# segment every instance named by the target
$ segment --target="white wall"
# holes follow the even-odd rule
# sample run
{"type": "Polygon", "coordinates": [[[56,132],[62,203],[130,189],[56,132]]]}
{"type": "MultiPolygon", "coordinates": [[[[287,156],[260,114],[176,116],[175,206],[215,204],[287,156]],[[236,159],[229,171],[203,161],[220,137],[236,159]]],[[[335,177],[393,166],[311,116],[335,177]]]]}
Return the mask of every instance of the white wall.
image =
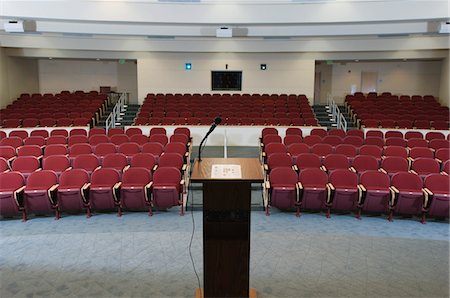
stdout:
{"type": "Polygon", "coordinates": [[[311,101],[313,100],[314,84],[314,72],[315,64],[313,59],[302,59],[301,54],[277,54],[273,53],[263,54],[223,53],[155,53],[149,58],[138,59],[138,94],[139,102],[143,101],[147,93],[211,93],[211,70],[224,70],[228,63],[228,70],[243,70],[242,89],[241,93],[269,93],[306,94],[311,101]],[[192,63],[192,70],[187,72],[184,68],[186,62],[192,63]],[[261,71],[259,66],[263,63],[267,64],[267,71],[261,71]]]}
{"type": "Polygon", "coordinates": [[[446,106],[450,106],[450,51],[447,52],[447,57],[443,60],[442,64],[441,75],[440,89],[440,93],[439,95],[441,104],[446,106]]]}
{"type": "Polygon", "coordinates": [[[118,83],[118,73],[117,62],[107,61],[65,60],[59,60],[39,59],[39,88],[41,93],[57,93],[63,90],[75,91],[80,90],[86,91],[95,90],[99,91],[99,86],[106,86],[117,87],[118,83]]]}
{"type": "Polygon", "coordinates": [[[0,51],[0,71],[1,75],[0,82],[0,94],[1,98],[0,103],[2,108],[6,106],[17,98],[18,98],[21,93],[35,93],[39,92],[39,83],[37,62],[35,59],[8,57],[3,54],[3,50],[0,51]]]}
{"type": "Polygon", "coordinates": [[[137,65],[136,61],[128,61],[122,64],[120,63],[117,64],[117,90],[121,92],[129,92],[129,103],[138,104],[137,85],[137,65]]]}
{"type": "Polygon", "coordinates": [[[440,93],[441,75],[441,71],[442,61],[400,61],[398,62],[367,62],[361,63],[357,62],[341,63],[334,63],[332,74],[332,94],[337,102],[342,102],[346,94],[351,92],[352,85],[356,85],[356,91],[361,91],[361,72],[378,72],[378,83],[377,92],[391,92],[395,94],[415,95],[413,94],[423,95],[430,94],[439,97],[440,93]]]}

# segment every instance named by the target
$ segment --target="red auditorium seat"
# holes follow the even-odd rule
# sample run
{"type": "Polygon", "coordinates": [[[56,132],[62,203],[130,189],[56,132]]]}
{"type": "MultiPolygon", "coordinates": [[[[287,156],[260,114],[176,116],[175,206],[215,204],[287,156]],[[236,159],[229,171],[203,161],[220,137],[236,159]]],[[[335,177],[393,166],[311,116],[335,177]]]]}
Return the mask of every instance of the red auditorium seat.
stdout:
{"type": "Polygon", "coordinates": [[[101,143],[94,147],[93,153],[99,158],[101,163],[102,163],[104,157],[109,154],[116,153],[117,153],[117,148],[114,144],[110,143],[101,143]]]}
{"type": "Polygon", "coordinates": [[[426,177],[424,182],[425,190],[425,200],[424,204],[426,207],[428,215],[434,217],[449,218],[450,194],[450,188],[449,184],[450,180],[448,176],[437,174],[433,174],[426,177]]]}
{"type": "Polygon", "coordinates": [[[307,168],[300,171],[299,177],[299,181],[300,197],[299,199],[301,208],[311,210],[322,210],[326,208],[327,192],[328,175],[325,172],[318,168],[307,168]]]}
{"type": "Polygon", "coordinates": [[[58,177],[65,171],[70,168],[70,162],[69,158],[65,155],[51,155],[44,158],[42,163],[43,167],[43,170],[50,170],[54,172],[58,177]]]}
{"type": "Polygon", "coordinates": [[[434,159],[428,158],[421,157],[414,159],[414,160],[411,165],[411,171],[415,171],[413,172],[417,174],[424,180],[426,176],[430,174],[439,174],[440,172],[440,166],[439,162],[434,159]]]}
{"type": "Polygon", "coordinates": [[[445,135],[441,132],[435,132],[437,131],[433,132],[434,131],[426,133],[425,138],[426,140],[430,141],[435,139],[439,139],[443,140],[445,139],[445,135]]]}
{"type": "Polygon", "coordinates": [[[366,138],[371,137],[375,137],[383,139],[384,137],[383,132],[378,130],[370,130],[366,132],[366,138]]]}
{"type": "Polygon", "coordinates": [[[366,137],[365,141],[365,145],[373,145],[377,146],[381,148],[384,146],[384,140],[383,138],[375,137],[366,137]]]}
{"type": "Polygon", "coordinates": [[[24,192],[24,210],[25,208],[24,220],[27,220],[27,215],[31,213],[38,214],[46,214],[56,211],[56,218],[59,218],[59,213],[57,207],[56,188],[57,190],[57,175],[53,171],[45,170],[34,172],[29,176],[24,192]]]}
{"type": "Polygon", "coordinates": [[[70,133],[66,130],[68,129],[54,129],[50,132],[50,136],[63,136],[67,138],[69,134],[70,133]]]}
{"type": "Polygon", "coordinates": [[[25,130],[13,130],[9,133],[9,137],[18,137],[22,139],[22,140],[28,137],[29,137],[29,135],[27,131],[25,130]]]}
{"type": "Polygon", "coordinates": [[[329,134],[327,132],[325,129],[317,128],[315,128],[311,130],[310,135],[315,135],[321,137],[322,139],[329,134]]]}
{"type": "Polygon", "coordinates": [[[104,157],[102,163],[102,167],[105,168],[111,168],[116,170],[120,175],[128,166],[128,162],[127,158],[124,154],[120,153],[112,153],[105,156],[104,157]]]}
{"type": "Polygon", "coordinates": [[[386,131],[384,137],[385,139],[392,138],[402,138],[404,137],[402,132],[400,131],[386,131]]]}
{"type": "Polygon", "coordinates": [[[120,205],[119,188],[120,190],[120,176],[118,171],[112,168],[102,168],[93,172],[91,179],[91,183],[89,191],[89,195],[90,205],[92,210],[99,210],[118,209],[118,216],[121,216],[122,211],[120,205]]]}
{"type": "Polygon", "coordinates": [[[374,170],[369,170],[362,173],[360,177],[360,183],[358,186],[359,195],[358,202],[358,214],[357,216],[359,219],[361,211],[369,212],[382,213],[389,213],[390,189],[390,179],[388,175],[382,172],[374,170]]]}
{"type": "Polygon", "coordinates": [[[164,146],[168,143],[168,137],[164,134],[154,134],[149,137],[149,142],[155,142],[159,143],[164,146]]]}
{"type": "Polygon", "coordinates": [[[130,138],[130,142],[133,142],[139,144],[141,146],[142,146],[150,141],[149,140],[148,136],[141,134],[133,134],[130,138]]]}
{"type": "Polygon", "coordinates": [[[111,136],[110,137],[110,142],[118,146],[122,144],[130,142],[130,140],[128,136],[126,134],[122,133],[123,134],[114,134],[111,136]]]}
{"type": "Polygon", "coordinates": [[[88,141],[91,146],[95,146],[101,143],[109,143],[110,140],[109,139],[105,134],[94,134],[89,137],[88,141]]]}
{"type": "Polygon", "coordinates": [[[120,190],[120,203],[122,208],[135,209],[142,209],[147,207],[150,215],[152,215],[151,203],[150,199],[151,195],[152,179],[152,175],[149,169],[139,167],[133,167],[124,172],[122,179],[122,182],[120,190]]]}
{"type": "Polygon", "coordinates": [[[424,148],[428,148],[429,143],[428,141],[421,138],[411,138],[407,140],[407,147],[412,149],[413,148],[420,148],[418,147],[424,148]]]}
{"type": "Polygon", "coordinates": [[[97,127],[95,128],[91,128],[88,133],[88,136],[89,138],[94,135],[106,135],[106,130],[103,128],[97,127]]]}
{"type": "Polygon", "coordinates": [[[181,209],[180,214],[184,216],[183,196],[182,198],[184,184],[184,180],[182,180],[182,174],[177,168],[173,167],[160,167],[154,172],[153,179],[153,185],[151,189],[151,201],[152,205],[159,208],[166,209],[174,206],[181,205],[181,209]]]}
{"type": "Polygon", "coordinates": [[[40,136],[31,136],[25,139],[24,140],[24,145],[36,145],[42,147],[46,145],[46,141],[44,137],[40,136]]]}
{"type": "Polygon", "coordinates": [[[450,141],[446,140],[434,139],[429,142],[429,147],[432,148],[437,151],[438,149],[443,148],[449,148],[450,146],[450,141]]]}
{"type": "Polygon", "coordinates": [[[42,154],[43,152],[41,147],[37,145],[25,145],[18,148],[17,149],[17,156],[33,156],[39,159],[42,158],[42,154]]]}
{"type": "Polygon", "coordinates": [[[26,220],[23,204],[23,191],[25,187],[25,181],[23,175],[18,172],[0,172],[0,181],[3,183],[0,183],[0,214],[3,216],[8,217],[16,215],[20,212],[24,213],[23,214],[23,220],[26,220]]]}
{"type": "Polygon", "coordinates": [[[147,169],[151,171],[153,171],[157,168],[155,168],[156,163],[156,159],[154,155],[150,153],[140,153],[133,155],[130,162],[130,167],[142,167],[147,169]]]}
{"type": "Polygon", "coordinates": [[[289,135],[300,135],[298,136],[302,137],[302,130],[299,128],[290,127],[286,129],[286,136],[289,135]]]}
{"type": "Polygon", "coordinates": [[[357,174],[347,169],[338,169],[330,173],[329,178],[328,190],[330,194],[327,203],[328,210],[327,211],[327,215],[329,216],[331,208],[335,210],[342,211],[351,211],[356,210],[357,205],[358,187],[358,178],[357,174]]]}
{"type": "Polygon", "coordinates": [[[140,128],[136,127],[132,127],[128,128],[125,132],[125,134],[131,138],[134,135],[142,135],[142,130],[140,128]]]}
{"type": "Polygon", "coordinates": [[[308,135],[303,138],[303,143],[304,143],[311,147],[316,144],[318,144],[322,142],[322,138],[320,136],[316,135],[308,135]]]}
{"type": "Polygon", "coordinates": [[[100,158],[93,154],[82,154],[77,156],[76,156],[74,160],[73,161],[73,169],[82,169],[86,171],[90,177],[94,171],[100,168],[100,158]]]}
{"type": "Polygon", "coordinates": [[[298,180],[298,176],[296,172],[290,167],[277,167],[270,172],[269,179],[265,184],[265,188],[267,191],[267,196],[266,215],[270,215],[270,206],[275,207],[281,209],[289,209],[296,208],[297,211],[295,215],[300,216],[300,206],[298,194],[298,186],[297,184],[298,180]]]}
{"type": "Polygon", "coordinates": [[[333,153],[334,150],[332,145],[328,144],[319,143],[312,146],[310,148],[311,153],[315,154],[322,158],[323,159],[329,154],[333,153]]]}
{"type": "Polygon", "coordinates": [[[40,169],[40,162],[38,158],[33,156],[19,156],[13,160],[11,166],[12,171],[17,171],[21,173],[24,177],[26,182],[27,181],[29,176],[34,172],[40,169]]]}
{"type": "Polygon", "coordinates": [[[392,177],[391,182],[391,195],[389,220],[392,221],[393,213],[412,215],[422,215],[422,222],[424,223],[425,219],[424,215],[425,209],[423,208],[424,198],[424,194],[422,189],[423,183],[421,178],[417,174],[406,172],[399,172],[392,177]]]}
{"type": "Polygon", "coordinates": [[[108,137],[112,137],[113,135],[120,134],[124,134],[124,130],[121,128],[112,128],[108,129],[107,133],[108,137]]]}

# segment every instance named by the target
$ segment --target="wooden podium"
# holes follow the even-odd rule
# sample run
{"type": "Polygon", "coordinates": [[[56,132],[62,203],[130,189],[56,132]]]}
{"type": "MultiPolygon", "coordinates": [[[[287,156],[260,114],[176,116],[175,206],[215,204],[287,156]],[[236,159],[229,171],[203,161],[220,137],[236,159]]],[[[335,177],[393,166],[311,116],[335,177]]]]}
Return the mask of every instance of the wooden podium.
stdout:
{"type": "MultiPolygon", "coordinates": [[[[249,288],[250,232],[250,217],[251,183],[263,183],[262,167],[258,158],[205,158],[200,161],[196,160],[192,168],[191,182],[203,183],[203,242],[204,252],[203,256],[204,264],[204,297],[256,297],[256,291],[249,288]],[[241,178],[212,178],[212,165],[240,165],[241,178]]],[[[202,297],[202,290],[198,289],[196,295],[202,297]]]]}

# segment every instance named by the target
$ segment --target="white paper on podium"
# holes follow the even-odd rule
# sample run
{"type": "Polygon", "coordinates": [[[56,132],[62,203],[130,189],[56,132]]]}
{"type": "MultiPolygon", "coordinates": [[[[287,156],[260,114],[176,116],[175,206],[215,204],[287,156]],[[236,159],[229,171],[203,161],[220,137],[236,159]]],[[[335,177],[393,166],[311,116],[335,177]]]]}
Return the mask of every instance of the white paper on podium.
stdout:
{"type": "Polygon", "coordinates": [[[212,164],[211,178],[214,179],[240,179],[242,178],[241,171],[241,166],[239,165],[225,164],[214,164],[213,166],[212,164]]]}

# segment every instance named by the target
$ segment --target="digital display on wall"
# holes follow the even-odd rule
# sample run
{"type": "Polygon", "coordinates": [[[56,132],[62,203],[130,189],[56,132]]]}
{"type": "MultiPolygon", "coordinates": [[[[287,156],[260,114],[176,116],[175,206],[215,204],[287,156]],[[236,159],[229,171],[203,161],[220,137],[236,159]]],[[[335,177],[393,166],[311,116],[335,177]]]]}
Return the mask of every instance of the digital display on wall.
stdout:
{"type": "Polygon", "coordinates": [[[242,87],[242,71],[211,71],[212,87],[212,91],[241,91],[242,87]]]}

